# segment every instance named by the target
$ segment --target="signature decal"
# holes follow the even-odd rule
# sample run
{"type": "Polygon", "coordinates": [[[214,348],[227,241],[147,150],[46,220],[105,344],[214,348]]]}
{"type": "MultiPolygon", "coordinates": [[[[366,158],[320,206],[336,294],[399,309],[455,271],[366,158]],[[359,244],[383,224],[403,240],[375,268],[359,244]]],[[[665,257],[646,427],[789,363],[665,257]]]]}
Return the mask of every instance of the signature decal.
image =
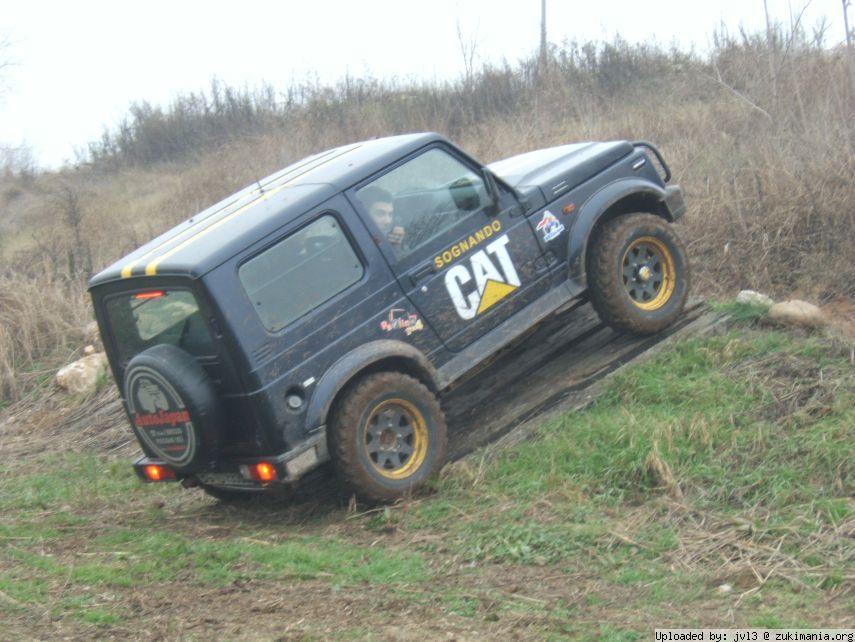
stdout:
{"type": "Polygon", "coordinates": [[[385,332],[391,332],[397,330],[404,330],[407,336],[413,333],[424,329],[424,324],[418,315],[410,313],[403,309],[395,308],[389,311],[388,318],[380,321],[380,328],[385,332]]]}
{"type": "Polygon", "coordinates": [[[469,261],[455,265],[445,273],[445,284],[458,315],[465,320],[471,319],[485,311],[516,290],[521,284],[518,274],[507,248],[510,239],[504,234],[470,256],[469,261]]]}
{"type": "Polygon", "coordinates": [[[450,247],[434,257],[434,264],[437,269],[441,269],[445,265],[449,264],[496,234],[501,231],[502,227],[501,221],[495,220],[490,223],[469,236],[468,238],[462,239],[450,247]]]}

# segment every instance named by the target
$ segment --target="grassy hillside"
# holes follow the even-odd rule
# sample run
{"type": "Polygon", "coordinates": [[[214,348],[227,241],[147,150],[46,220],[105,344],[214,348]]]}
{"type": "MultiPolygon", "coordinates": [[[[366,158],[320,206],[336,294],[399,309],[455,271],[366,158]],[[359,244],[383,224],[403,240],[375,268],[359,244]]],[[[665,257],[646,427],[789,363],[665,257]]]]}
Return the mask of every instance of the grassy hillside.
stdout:
{"type": "Polygon", "coordinates": [[[331,87],[313,85],[239,90],[214,84],[208,92],[179,97],[171,106],[134,105],[123,124],[92,143],[80,165],[47,174],[8,174],[0,180],[0,310],[0,400],[11,401],[33,390],[42,373],[64,360],[79,337],[79,324],[90,314],[81,292],[89,275],[156,234],[241,187],[305,155],[334,145],[375,136],[422,130],[437,130],[486,162],[535,148],[585,140],[646,138],[659,144],[685,191],[689,212],[679,232],[687,239],[698,294],[719,294],[750,286],[781,295],[797,294],[822,301],[838,295],[855,297],[855,265],[851,259],[855,232],[855,127],[855,60],[842,49],[829,50],[803,33],[777,29],[768,35],[719,35],[709,56],[648,45],[631,45],[619,40],[609,43],[568,43],[552,49],[546,67],[532,59],[474,70],[454,83],[425,83],[348,78],[331,87]]]}
{"type": "Polygon", "coordinates": [[[369,511],[324,494],[307,500],[259,502],[244,506],[219,504],[192,490],[138,484],[124,459],[100,452],[83,455],[62,454],[62,443],[33,441],[31,459],[0,462],[0,615],[7,636],[30,638],[206,638],[213,631],[227,639],[485,639],[649,640],[654,627],[852,627],[855,610],[855,467],[855,378],[850,347],[830,336],[778,331],[752,319],[731,324],[713,336],[676,341],[649,361],[618,372],[591,408],[549,416],[528,440],[505,450],[487,449],[446,467],[433,493],[369,511]]]}

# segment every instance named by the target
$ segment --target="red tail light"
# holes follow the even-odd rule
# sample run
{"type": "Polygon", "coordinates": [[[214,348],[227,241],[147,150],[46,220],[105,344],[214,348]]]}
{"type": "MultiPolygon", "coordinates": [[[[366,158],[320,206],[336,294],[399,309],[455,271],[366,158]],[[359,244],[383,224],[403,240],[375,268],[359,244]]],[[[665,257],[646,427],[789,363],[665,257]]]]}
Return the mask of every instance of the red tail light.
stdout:
{"type": "Polygon", "coordinates": [[[164,296],[164,291],[150,291],[146,292],[141,292],[134,295],[134,298],[140,300],[159,298],[164,296]]]}
{"type": "Polygon", "coordinates": [[[241,467],[241,471],[244,475],[246,477],[255,481],[268,482],[278,480],[278,474],[275,466],[268,462],[258,462],[258,463],[242,466],[241,467]]]}
{"type": "Polygon", "coordinates": [[[176,479],[174,471],[169,467],[157,464],[149,464],[143,467],[143,473],[146,480],[152,482],[171,481],[176,479]]]}

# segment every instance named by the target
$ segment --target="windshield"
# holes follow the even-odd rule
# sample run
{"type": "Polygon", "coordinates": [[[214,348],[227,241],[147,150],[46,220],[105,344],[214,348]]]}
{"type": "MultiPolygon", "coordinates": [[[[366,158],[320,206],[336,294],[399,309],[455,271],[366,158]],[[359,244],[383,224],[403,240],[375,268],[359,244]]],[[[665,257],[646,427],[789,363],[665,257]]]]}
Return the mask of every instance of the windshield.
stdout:
{"type": "Polygon", "coordinates": [[[112,333],[123,362],[127,362],[135,355],[154,345],[161,344],[175,345],[195,356],[214,355],[214,348],[209,331],[193,294],[185,290],[153,290],[110,297],[106,302],[106,311],[112,333]]]}

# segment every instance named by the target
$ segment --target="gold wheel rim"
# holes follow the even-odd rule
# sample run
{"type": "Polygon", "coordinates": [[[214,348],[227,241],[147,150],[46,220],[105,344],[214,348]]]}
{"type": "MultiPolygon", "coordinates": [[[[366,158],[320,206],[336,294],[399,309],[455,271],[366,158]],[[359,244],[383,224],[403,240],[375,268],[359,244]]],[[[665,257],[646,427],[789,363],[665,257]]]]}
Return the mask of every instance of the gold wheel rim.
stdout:
{"type": "Polygon", "coordinates": [[[399,398],[386,399],[375,407],[368,416],[362,436],[363,446],[369,462],[378,474],[388,479],[397,480],[405,479],[421,468],[427,456],[429,439],[426,420],[420,410],[410,401],[399,398]]]}
{"type": "Polygon", "coordinates": [[[662,241],[652,236],[644,236],[633,241],[627,249],[622,259],[621,266],[624,286],[628,297],[636,308],[646,311],[653,311],[662,308],[670,299],[676,287],[676,268],[673,255],[662,241]]]}

